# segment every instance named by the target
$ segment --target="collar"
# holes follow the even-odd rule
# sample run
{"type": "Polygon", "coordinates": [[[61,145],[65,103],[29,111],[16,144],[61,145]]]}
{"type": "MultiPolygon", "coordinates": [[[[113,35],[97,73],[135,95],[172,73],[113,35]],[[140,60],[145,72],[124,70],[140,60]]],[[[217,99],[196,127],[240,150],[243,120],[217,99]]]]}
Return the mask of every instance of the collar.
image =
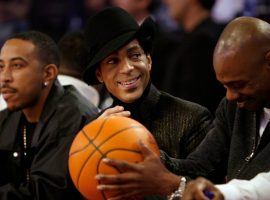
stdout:
{"type": "MultiPolygon", "coordinates": [[[[38,142],[39,137],[40,138],[42,130],[44,126],[48,121],[56,110],[57,106],[57,102],[61,99],[64,93],[64,89],[63,88],[57,80],[54,83],[48,96],[45,103],[40,119],[35,129],[32,141],[32,146],[37,146],[38,142]]],[[[18,111],[12,112],[6,110],[2,113],[4,118],[3,123],[0,124],[0,128],[2,129],[3,127],[3,131],[1,130],[1,138],[6,138],[6,140],[0,140],[0,145],[3,149],[10,150],[13,148],[16,137],[17,131],[21,117],[22,113],[22,111],[18,111]],[[5,124],[5,127],[2,126],[5,124]]]]}
{"type": "Polygon", "coordinates": [[[158,102],[160,97],[160,93],[153,84],[149,83],[145,90],[143,94],[139,99],[132,103],[126,103],[122,102],[118,99],[117,98],[112,96],[112,97],[114,101],[112,106],[114,106],[118,105],[122,106],[127,110],[131,112],[131,117],[136,120],[141,121],[141,120],[144,121],[148,120],[150,118],[151,114],[154,110],[155,107],[158,102]]]}

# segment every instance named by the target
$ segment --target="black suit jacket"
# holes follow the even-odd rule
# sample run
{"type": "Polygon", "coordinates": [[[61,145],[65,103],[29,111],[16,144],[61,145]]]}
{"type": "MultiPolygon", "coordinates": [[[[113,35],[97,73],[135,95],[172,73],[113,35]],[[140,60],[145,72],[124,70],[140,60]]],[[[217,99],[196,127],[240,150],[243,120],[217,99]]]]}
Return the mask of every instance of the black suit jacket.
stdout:
{"type": "Polygon", "coordinates": [[[22,152],[17,152],[17,149],[14,149],[17,137],[17,131],[22,111],[11,112],[7,110],[0,112],[0,200],[26,199],[52,200],[67,199],[78,199],[79,195],[73,186],[70,180],[68,170],[68,160],[69,148],[74,137],[84,124],[87,118],[94,115],[98,112],[97,108],[90,106],[88,102],[71,86],[64,89],[60,84],[56,81],[47,99],[39,121],[34,132],[31,144],[31,157],[27,157],[30,159],[30,179],[29,183],[22,181],[22,164],[20,161],[22,152]],[[14,156],[15,150],[18,156],[14,156]]]}

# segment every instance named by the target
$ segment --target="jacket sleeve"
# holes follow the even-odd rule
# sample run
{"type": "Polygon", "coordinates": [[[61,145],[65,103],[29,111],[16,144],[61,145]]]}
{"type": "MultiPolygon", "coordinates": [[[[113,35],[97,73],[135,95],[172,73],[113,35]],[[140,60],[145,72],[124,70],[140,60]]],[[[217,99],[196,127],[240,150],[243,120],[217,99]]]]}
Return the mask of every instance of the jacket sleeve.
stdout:
{"type": "Polygon", "coordinates": [[[270,191],[269,193],[270,181],[270,172],[266,172],[268,173],[261,173],[257,175],[257,176],[250,180],[242,180],[234,179],[229,182],[229,183],[221,185],[217,185],[217,188],[221,191],[224,196],[224,199],[229,200],[265,200],[269,199],[270,191]]]}
{"type": "MultiPolygon", "coordinates": [[[[226,100],[223,100],[218,108],[216,113],[216,117],[213,123],[213,126],[197,149],[186,158],[188,159],[184,159],[164,158],[171,161],[166,164],[173,166],[166,166],[176,169],[174,173],[191,178],[195,178],[201,176],[205,177],[217,183],[223,182],[226,174],[230,142],[230,128],[226,111],[226,100]]],[[[167,156],[163,154],[163,156],[167,156]]]]}
{"type": "Polygon", "coordinates": [[[10,183],[0,186],[0,200],[13,200],[32,199],[43,200],[76,199],[80,199],[80,195],[73,187],[69,176],[67,163],[68,159],[69,148],[73,138],[72,136],[65,136],[54,140],[47,143],[39,150],[38,155],[34,159],[30,171],[30,180],[28,184],[22,184],[17,187],[10,183]]]}
{"type": "Polygon", "coordinates": [[[211,113],[205,108],[201,109],[198,109],[196,114],[194,113],[192,123],[191,129],[184,134],[183,135],[180,139],[179,142],[179,156],[178,158],[184,159],[197,148],[202,141],[205,137],[208,131],[211,129],[212,125],[212,121],[213,119],[211,113]]]}

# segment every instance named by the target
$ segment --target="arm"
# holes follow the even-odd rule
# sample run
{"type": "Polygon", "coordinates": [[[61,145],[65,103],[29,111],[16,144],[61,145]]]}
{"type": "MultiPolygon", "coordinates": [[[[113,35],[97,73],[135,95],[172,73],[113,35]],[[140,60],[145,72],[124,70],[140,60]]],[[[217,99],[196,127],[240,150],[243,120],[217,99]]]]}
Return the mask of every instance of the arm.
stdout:
{"type": "Polygon", "coordinates": [[[235,179],[231,181],[227,184],[221,185],[216,185],[217,188],[223,193],[224,197],[225,200],[265,200],[269,199],[270,191],[269,193],[270,181],[270,172],[266,173],[261,173],[252,179],[248,181],[249,180],[239,180],[235,179]]]}
{"type": "Polygon", "coordinates": [[[211,199],[218,200],[224,200],[224,198],[220,191],[214,186],[214,184],[207,180],[203,178],[197,178],[196,180],[192,181],[189,182],[184,192],[182,200],[207,200],[211,199]]]}
{"type": "Polygon", "coordinates": [[[222,182],[226,173],[226,168],[228,160],[230,144],[231,132],[231,126],[228,118],[228,114],[227,101],[223,100],[220,105],[217,111],[215,120],[214,120],[212,129],[208,132],[206,136],[202,142],[193,153],[192,153],[185,159],[174,159],[173,163],[175,167],[178,171],[174,173],[179,174],[193,178],[200,176],[206,177],[211,180],[215,182],[222,182]]]}
{"type": "Polygon", "coordinates": [[[167,170],[158,157],[148,148],[145,145],[141,144],[141,151],[144,157],[144,161],[138,164],[121,161],[106,159],[103,160],[103,162],[124,172],[120,174],[114,175],[107,175],[101,174],[97,175],[96,179],[102,183],[98,187],[99,190],[108,191],[121,191],[121,193],[117,192],[117,195],[108,200],[119,200],[124,198],[128,198],[132,196],[144,196],[154,194],[162,195],[166,195],[171,193],[178,188],[180,180],[178,176],[173,174],[167,170]]]}
{"type": "Polygon", "coordinates": [[[270,181],[270,172],[266,173],[260,173],[254,178],[250,180],[239,180],[235,179],[226,184],[213,186],[214,184],[207,180],[203,178],[199,178],[194,181],[191,181],[188,185],[184,193],[183,200],[207,200],[206,191],[210,192],[212,194],[214,200],[265,200],[269,199],[270,191],[269,193],[270,181]]]}

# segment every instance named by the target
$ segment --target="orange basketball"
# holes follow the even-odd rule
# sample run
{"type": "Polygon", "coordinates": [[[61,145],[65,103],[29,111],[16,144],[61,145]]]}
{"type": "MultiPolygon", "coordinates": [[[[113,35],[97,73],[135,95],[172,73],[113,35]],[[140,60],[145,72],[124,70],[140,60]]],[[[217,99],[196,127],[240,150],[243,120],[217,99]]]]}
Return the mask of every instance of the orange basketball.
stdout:
{"type": "Polygon", "coordinates": [[[84,197],[90,200],[104,200],[113,195],[108,192],[100,192],[97,188],[98,182],[95,178],[96,175],[100,173],[105,174],[112,174],[121,173],[120,171],[101,162],[102,158],[109,158],[128,161],[131,162],[139,162],[143,160],[143,158],[139,150],[139,146],[138,141],[140,140],[154,151],[159,157],[159,150],[154,138],[144,126],[138,122],[130,118],[113,116],[113,117],[100,118],[86,125],[77,135],[72,144],[69,155],[69,171],[72,179],[76,187],[84,197]]]}

